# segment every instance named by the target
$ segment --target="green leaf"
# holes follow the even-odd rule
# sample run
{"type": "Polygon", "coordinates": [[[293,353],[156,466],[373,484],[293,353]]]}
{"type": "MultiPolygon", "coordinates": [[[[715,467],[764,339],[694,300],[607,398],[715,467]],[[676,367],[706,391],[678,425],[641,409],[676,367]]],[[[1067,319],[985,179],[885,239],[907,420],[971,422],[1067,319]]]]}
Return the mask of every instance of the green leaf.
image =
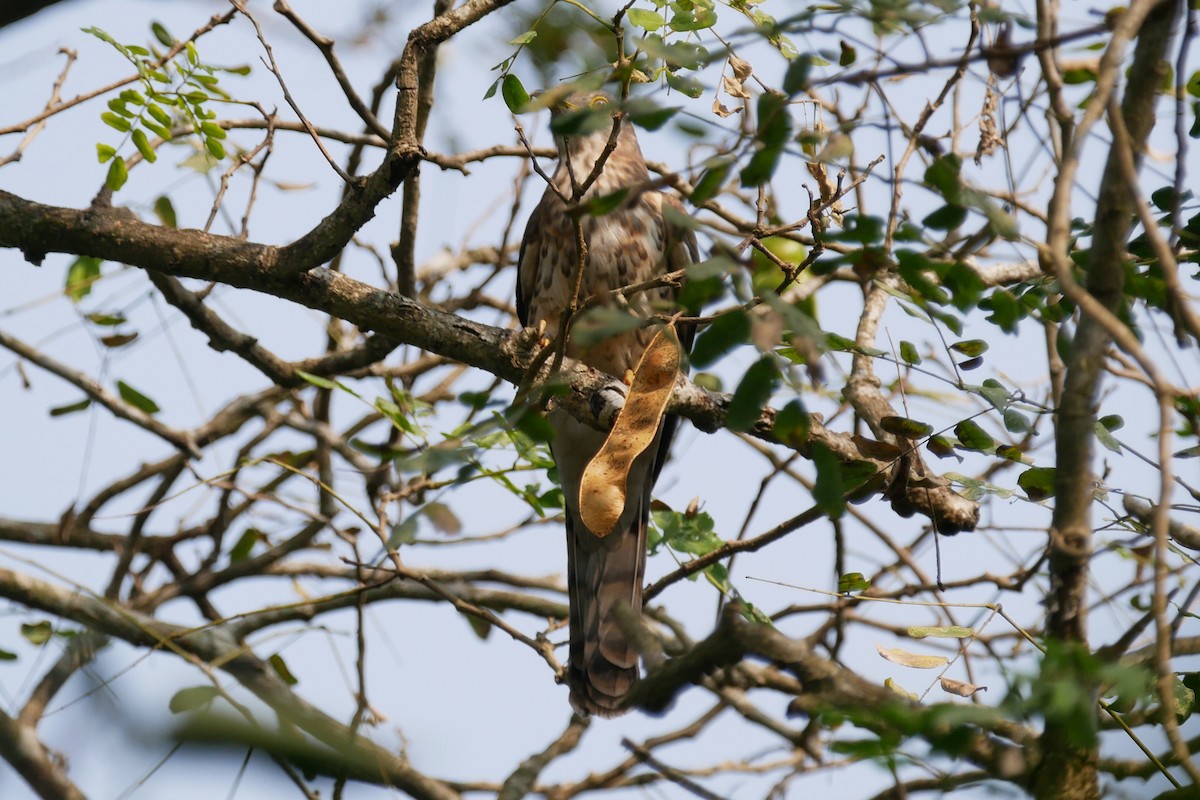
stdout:
{"type": "Polygon", "coordinates": [[[1033,467],[1018,476],[1017,485],[1023,489],[1031,500],[1038,501],[1052,497],[1055,493],[1054,483],[1055,479],[1055,467],[1033,467]]]}
{"type": "Polygon", "coordinates": [[[627,17],[631,25],[649,31],[655,31],[667,24],[662,15],[656,12],[642,9],[630,9],[627,13],[627,17]]]}
{"type": "Polygon", "coordinates": [[[172,118],[162,107],[155,103],[150,103],[147,107],[149,114],[164,127],[170,127],[172,123],[172,118]]]}
{"type": "Polygon", "coordinates": [[[200,129],[203,134],[209,137],[222,140],[227,139],[227,131],[222,127],[216,123],[209,121],[205,121],[200,124],[200,129]]]}
{"type": "Polygon", "coordinates": [[[53,631],[51,623],[47,619],[36,623],[23,623],[20,627],[20,632],[23,637],[32,644],[38,646],[44,645],[51,638],[53,631]]]}
{"type": "Polygon", "coordinates": [[[855,48],[848,44],[844,39],[840,41],[841,54],[838,61],[839,65],[844,67],[852,65],[856,61],[857,55],[855,48]]]}
{"type": "Polygon", "coordinates": [[[134,130],[131,138],[133,143],[143,157],[147,162],[154,163],[157,159],[157,155],[154,149],[150,145],[144,131],[141,128],[134,130]]]}
{"type": "Polygon", "coordinates": [[[49,410],[49,415],[52,417],[64,416],[73,413],[84,410],[90,406],[91,402],[91,398],[86,398],[82,400],[71,404],[62,406],[54,407],[49,410]]]}
{"type": "Polygon", "coordinates": [[[954,432],[959,441],[962,448],[979,452],[989,453],[994,451],[996,444],[993,438],[989,435],[976,423],[972,420],[963,420],[955,426],[954,432]]]}
{"type": "Polygon", "coordinates": [[[1020,434],[1030,431],[1032,427],[1030,420],[1022,413],[1014,409],[1011,408],[1004,410],[1002,417],[1005,427],[1009,432],[1020,434]]]}
{"type": "Polygon", "coordinates": [[[305,381],[321,389],[331,390],[335,388],[337,384],[332,380],[297,369],[295,374],[305,381]]]}
{"type": "Polygon", "coordinates": [[[981,355],[989,349],[989,345],[986,341],[977,339],[962,341],[950,345],[950,349],[971,357],[976,357],[981,355]]]}
{"type": "Polygon", "coordinates": [[[14,653],[0,648],[0,661],[10,661],[17,660],[18,656],[14,653]]]}
{"type": "Polygon", "coordinates": [[[919,354],[917,349],[914,344],[908,341],[902,340],[900,343],[899,350],[901,358],[906,364],[915,365],[919,365],[923,360],[919,354]]]}
{"type": "Polygon", "coordinates": [[[255,544],[262,538],[262,534],[256,529],[252,527],[246,529],[230,551],[229,556],[230,562],[234,563],[242,561],[248,558],[255,544]]]}
{"type": "Polygon", "coordinates": [[[177,218],[175,210],[169,197],[162,195],[154,200],[153,210],[162,225],[172,228],[177,228],[177,218]]]}
{"type": "Polygon", "coordinates": [[[501,85],[501,94],[504,101],[511,112],[515,114],[522,113],[530,101],[530,96],[517,76],[509,72],[503,77],[501,85]]]}
{"type": "Polygon", "coordinates": [[[684,75],[676,72],[666,71],[665,76],[668,86],[676,90],[693,99],[697,99],[704,94],[704,85],[695,78],[690,75],[684,75]]]}
{"type": "Polygon", "coordinates": [[[698,206],[717,195],[725,184],[735,160],[728,157],[718,157],[710,160],[694,187],[689,199],[692,204],[698,206]]]}
{"type": "Polygon", "coordinates": [[[581,347],[590,347],[614,336],[634,330],[642,326],[641,318],[623,309],[614,306],[602,305],[589,309],[577,317],[571,328],[570,337],[572,342],[581,347]]]}
{"type": "Polygon", "coordinates": [[[634,98],[625,103],[624,110],[629,120],[640,127],[650,131],[656,131],[680,111],[681,107],[662,107],[648,98],[634,98]]]}
{"type": "Polygon", "coordinates": [[[754,425],[778,384],[781,377],[774,358],[770,356],[763,356],[749,368],[735,390],[729,406],[726,423],[729,429],[735,431],[747,431],[754,425]]]}
{"type": "Polygon", "coordinates": [[[926,448],[932,453],[940,458],[954,457],[962,462],[962,457],[958,455],[954,448],[954,443],[947,437],[943,435],[936,435],[931,437],[926,443],[926,448]]]}
{"type": "Polygon", "coordinates": [[[472,630],[479,639],[483,640],[487,640],[492,630],[493,626],[489,621],[470,614],[465,614],[464,616],[472,630]]]}
{"type": "MultiPolygon", "coordinates": [[[[1110,428],[1104,424],[1104,419],[1097,421],[1094,426],[1094,430],[1098,441],[1107,449],[1118,454],[1123,454],[1123,449],[1120,443],[1112,434],[1110,428]]],[[[1116,418],[1123,424],[1123,420],[1119,417],[1116,418]]]]}
{"type": "Polygon", "coordinates": [[[80,256],[68,267],[64,289],[64,294],[73,302],[77,303],[84,297],[91,293],[93,284],[101,277],[101,259],[88,256],[80,256]]]}
{"type": "Polygon", "coordinates": [[[898,416],[885,416],[880,419],[880,426],[889,433],[909,439],[920,439],[932,434],[934,429],[932,425],[912,419],[898,416]]]}
{"type": "Polygon", "coordinates": [[[96,146],[98,162],[105,163],[111,159],[117,152],[115,148],[109,145],[101,143],[97,143],[96,146]]]}
{"type": "Polygon", "coordinates": [[[155,21],[151,23],[151,31],[157,41],[165,47],[173,47],[175,43],[175,39],[160,22],[155,21]]]}
{"type": "Polygon", "coordinates": [[[967,209],[959,205],[947,204],[926,216],[922,221],[923,226],[936,230],[948,231],[960,227],[965,221],[968,214],[967,209]]]}
{"type": "Polygon", "coordinates": [[[817,472],[813,492],[813,499],[821,510],[831,519],[838,519],[845,512],[845,490],[841,466],[835,454],[824,443],[814,442],[811,447],[812,459],[817,472]]]}
{"type": "Polygon", "coordinates": [[[169,702],[169,710],[175,714],[191,711],[204,707],[219,696],[219,692],[214,686],[206,685],[181,689],[173,695],[169,702]]]}
{"type": "Polygon", "coordinates": [[[791,61],[786,71],[782,84],[783,91],[789,96],[793,96],[802,92],[807,88],[811,69],[815,62],[812,55],[806,53],[791,61]]]}
{"type": "Polygon", "coordinates": [[[224,146],[218,139],[212,138],[206,138],[204,142],[207,151],[215,158],[219,160],[224,158],[226,152],[224,146]]]}
{"type": "Polygon", "coordinates": [[[128,178],[128,171],[124,159],[120,156],[115,156],[111,162],[106,177],[106,185],[114,192],[120,190],[126,182],[128,178]]]}
{"type": "Polygon", "coordinates": [[[509,44],[515,46],[520,46],[525,45],[533,41],[538,35],[536,30],[528,30],[509,41],[509,44]]]}
{"type": "Polygon", "coordinates": [[[157,413],[162,409],[151,399],[120,379],[117,383],[118,392],[122,400],[143,412],[151,415],[157,413]]]}
{"type": "Polygon", "coordinates": [[[871,587],[871,582],[865,578],[861,572],[850,572],[839,577],[838,582],[837,591],[842,594],[854,592],[863,591],[871,587]]]}
{"type": "Polygon", "coordinates": [[[193,66],[199,65],[199,58],[197,49],[193,41],[188,41],[185,46],[186,56],[189,63],[193,66]]]}
{"type": "Polygon", "coordinates": [[[581,211],[591,216],[604,216],[617,209],[624,201],[629,193],[629,188],[621,188],[614,192],[594,197],[582,204],[581,211]]]}
{"type": "Polygon", "coordinates": [[[123,133],[127,132],[131,129],[131,125],[129,121],[120,115],[110,112],[105,112],[101,114],[101,118],[104,123],[118,131],[123,133]]]}
{"type": "Polygon", "coordinates": [[[277,653],[272,655],[268,658],[268,662],[279,677],[289,686],[298,684],[298,680],[290,671],[281,655],[277,653]]]}
{"type": "Polygon", "coordinates": [[[751,322],[745,311],[737,309],[717,317],[710,326],[697,337],[689,359],[692,366],[702,369],[711,365],[732,349],[749,341],[751,332],[751,322]]]}

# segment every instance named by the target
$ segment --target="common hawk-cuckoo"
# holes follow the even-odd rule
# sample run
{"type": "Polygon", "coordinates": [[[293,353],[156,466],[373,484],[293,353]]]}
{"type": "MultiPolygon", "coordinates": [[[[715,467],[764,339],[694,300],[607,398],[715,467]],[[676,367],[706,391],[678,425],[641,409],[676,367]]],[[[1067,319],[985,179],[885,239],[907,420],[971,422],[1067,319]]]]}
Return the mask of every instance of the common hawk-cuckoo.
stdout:
{"type": "MultiPolygon", "coordinates": [[[[579,510],[580,481],[585,468],[602,446],[606,435],[553,408],[548,417],[555,434],[551,447],[564,492],[568,561],[570,643],[568,673],[571,705],[580,713],[613,716],[622,713],[622,702],[638,678],[638,655],[617,621],[616,612],[622,605],[641,613],[647,530],[652,488],[667,454],[677,418],[668,416],[661,423],[654,442],[634,462],[627,479],[625,508],[611,534],[601,539],[582,523],[579,510]]],[[[617,143],[582,201],[629,189],[621,205],[607,214],[579,216],[587,254],[579,297],[581,301],[682,268],[698,259],[695,234],[664,216],[664,209],[673,208],[681,219],[686,215],[678,199],[651,189],[650,176],[631,123],[621,119],[617,143]]],[[[546,323],[546,337],[557,337],[563,312],[571,304],[578,253],[573,218],[557,192],[548,187],[527,223],[518,261],[517,310],[522,326],[546,323]]],[[[566,354],[612,376],[623,377],[635,368],[655,332],[654,327],[641,327],[584,347],[567,340],[566,354]]],[[[572,172],[578,185],[584,184],[601,157],[613,129],[607,124],[590,133],[555,137],[560,160],[551,181],[564,196],[572,198],[572,172]]],[[[584,109],[608,109],[615,119],[612,97],[604,93],[575,94],[551,107],[552,116],[584,109]]],[[[629,297],[630,310],[644,317],[673,303],[674,290],[659,288],[629,297]]],[[[679,336],[686,348],[691,336],[679,336]]]]}

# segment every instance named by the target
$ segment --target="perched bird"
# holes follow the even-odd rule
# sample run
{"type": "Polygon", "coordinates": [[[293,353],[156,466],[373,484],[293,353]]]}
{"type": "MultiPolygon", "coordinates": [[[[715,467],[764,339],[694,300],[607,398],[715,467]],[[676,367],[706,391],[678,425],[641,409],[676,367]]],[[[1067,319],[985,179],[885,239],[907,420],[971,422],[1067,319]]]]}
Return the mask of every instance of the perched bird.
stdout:
{"type": "MultiPolygon", "coordinates": [[[[625,189],[629,191],[618,208],[602,215],[572,214],[555,189],[548,187],[527,223],[518,261],[517,310],[522,326],[546,324],[546,337],[557,337],[563,313],[572,300],[578,255],[574,219],[580,219],[587,256],[578,297],[581,301],[682,268],[698,259],[695,233],[664,217],[664,209],[675,209],[678,220],[686,214],[678,199],[651,189],[649,172],[630,121],[618,117],[612,96],[602,92],[572,95],[550,106],[552,117],[590,109],[619,125],[618,140],[595,181],[581,197],[573,197],[573,188],[583,185],[600,159],[613,131],[610,123],[590,132],[556,137],[559,162],[551,180],[561,194],[577,203],[625,189]]],[[[610,717],[623,713],[622,702],[638,679],[638,655],[616,619],[622,605],[641,613],[647,527],[653,485],[667,454],[677,419],[669,416],[662,421],[654,442],[634,461],[627,478],[625,508],[611,534],[601,538],[588,529],[580,518],[580,482],[585,468],[604,443],[606,434],[581,423],[560,409],[551,409],[548,417],[555,434],[551,447],[564,493],[568,562],[570,644],[568,672],[571,705],[579,713],[610,717]]],[[[584,347],[568,340],[565,354],[620,379],[636,367],[656,328],[642,327],[584,347]]],[[[663,287],[629,297],[630,310],[642,317],[673,303],[674,290],[663,287]]],[[[687,334],[680,334],[682,347],[690,346],[687,334]]]]}

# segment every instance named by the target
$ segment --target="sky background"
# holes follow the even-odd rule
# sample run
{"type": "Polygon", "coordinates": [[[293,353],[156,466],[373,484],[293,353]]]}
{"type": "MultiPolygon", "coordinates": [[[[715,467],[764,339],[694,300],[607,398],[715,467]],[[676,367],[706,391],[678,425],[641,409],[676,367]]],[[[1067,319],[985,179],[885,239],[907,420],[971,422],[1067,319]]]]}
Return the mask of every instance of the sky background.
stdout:
{"type": "MultiPolygon", "coordinates": [[[[369,610],[369,694],[386,719],[373,736],[390,747],[404,747],[418,770],[446,778],[496,780],[558,736],[569,717],[565,687],[555,686],[541,660],[497,631],[481,642],[462,618],[443,605],[392,602],[369,610]]],[[[52,255],[37,269],[6,249],[0,252],[0,329],[107,380],[124,379],[157,400],[166,423],[190,427],[236,394],[263,387],[263,377],[231,354],[218,354],[154,293],[140,271],[109,264],[95,294],[77,308],[61,296],[68,257],[52,255]],[[104,308],[124,309],[142,336],[135,346],[111,352],[99,346],[79,314],[104,308]]],[[[172,748],[168,702],[177,689],[205,682],[196,671],[171,656],[145,654],[115,643],[60,694],[40,730],[46,741],[70,754],[72,779],[94,798],[268,796],[295,790],[266,759],[257,756],[239,779],[239,755],[186,746],[154,770],[172,748]]],[[[50,521],[118,476],[168,452],[161,442],[96,410],[50,420],[45,410],[78,400],[78,390],[30,366],[26,388],[10,354],[0,352],[0,444],[11,456],[0,460],[0,516],[50,521]]],[[[116,51],[79,29],[99,25],[121,42],[146,43],[152,19],[182,37],[227,6],[207,1],[72,0],[0,31],[0,127],[40,111],[69,47],[80,54],[62,93],[71,97],[129,73],[116,51]]],[[[512,52],[499,19],[470,28],[443,48],[427,146],[446,154],[514,141],[512,116],[498,98],[482,101],[495,64],[512,52]]],[[[417,257],[425,265],[445,250],[496,243],[512,202],[517,160],[496,159],[464,176],[425,165],[417,257]]],[[[99,119],[101,100],[56,115],[19,162],[0,169],[0,188],[43,203],[84,208],[105,177],[93,144],[115,140],[99,119]]],[[[679,509],[698,496],[726,539],[737,534],[764,473],[762,459],[724,433],[709,436],[685,425],[655,495],[679,509]]],[[[337,203],[338,179],[306,136],[280,132],[249,235],[254,242],[285,243],[314,224],[337,203]]],[[[336,613],[255,642],[259,654],[283,653],[305,697],[342,719],[352,713],[353,618],[336,613]]],[[[766,611],[821,599],[796,587],[834,589],[832,527],[824,522],[802,530],[760,553],[738,558],[733,580],[753,603],[766,611]]],[[[409,29],[428,16],[428,2],[395,3],[385,24],[364,23],[373,4],[295,1],[294,7],[314,28],[336,38],[348,76],[364,95],[402,45],[409,29]],[[356,35],[367,40],[356,48],[339,43],[356,35]]],[[[263,3],[252,3],[296,102],[315,123],[349,131],[360,128],[315,49],[263,3]]],[[[1050,509],[1015,500],[986,505],[984,520],[1013,527],[1002,534],[965,534],[942,542],[943,575],[948,583],[976,573],[984,563],[1011,571],[1011,555],[1029,553],[1043,540],[1050,509]]],[[[288,360],[310,357],[325,348],[320,315],[272,298],[219,287],[211,303],[227,320],[288,360]]],[[[411,548],[410,564],[448,569],[491,566],[537,575],[562,574],[565,553],[557,525],[540,525],[493,545],[411,548]]],[[[556,762],[543,776],[548,781],[579,777],[618,760],[622,740],[674,729],[711,706],[706,692],[684,691],[666,719],[635,714],[590,728],[587,747],[556,762]]],[[[137,167],[117,199],[149,220],[154,197],[169,192],[183,227],[201,227],[213,199],[213,178],[167,167],[189,153],[166,147],[157,165],[137,167]]],[[[233,95],[286,109],[249,25],[241,19],[200,40],[199,51],[208,63],[253,66],[250,77],[222,79],[233,95]]],[[[58,650],[32,647],[18,635],[19,624],[41,618],[17,607],[0,607],[0,647],[21,657],[0,667],[0,704],[16,709],[58,650]]],[[[0,545],[0,566],[102,590],[111,568],[106,556],[55,552],[0,545]]],[[[961,339],[983,336],[994,344],[985,369],[1034,394],[1045,387],[1040,341],[997,336],[976,311],[961,339]]],[[[727,715],[684,754],[664,753],[679,768],[757,752],[777,758],[779,741],[727,715]]],[[[470,494],[445,496],[470,534],[502,529],[523,517],[522,507],[497,487],[478,487],[470,494]]],[[[893,678],[920,694],[929,676],[897,668],[875,655],[874,643],[897,644],[860,626],[842,651],[848,662],[867,679],[893,678]]],[[[886,773],[865,766],[848,773],[831,771],[793,784],[791,796],[866,796],[892,783],[886,773]]],[[[663,598],[697,638],[710,631],[716,594],[702,581],[677,585],[663,598]]],[[[296,588],[266,579],[214,595],[224,614],[296,599],[296,588]]],[[[811,504],[791,483],[778,482],[769,489],[747,528],[753,536],[811,504]]],[[[822,328],[852,337],[860,303],[856,288],[832,287],[820,295],[822,328]]],[[[1148,394],[1133,391],[1105,397],[1105,412],[1125,414],[1133,443],[1148,428],[1148,394]]],[[[397,228],[399,194],[383,203],[358,238],[385,252],[397,228]]],[[[847,570],[869,574],[889,559],[859,527],[851,525],[847,570]]],[[[202,490],[176,497],[154,520],[157,531],[198,519],[208,495],[202,490]]],[[[684,139],[666,131],[640,137],[649,159],[684,166],[684,139]]],[[[902,520],[877,503],[863,509],[897,541],[910,542],[922,528],[922,518],[902,520]]],[[[1153,492],[1155,473],[1126,456],[1115,463],[1121,485],[1153,492]]],[[[1127,606],[1102,609],[1093,618],[1097,644],[1138,615],[1127,606]]],[[[879,605],[862,612],[882,621],[936,625],[934,613],[879,605]]],[[[731,797],[760,798],[764,784],[749,776],[723,778],[714,789],[731,797]]],[[[349,275],[377,283],[379,265],[359,248],[345,262],[349,275]]],[[[929,335],[895,309],[884,320],[894,341],[929,335]]],[[[949,413],[945,396],[911,397],[911,415],[919,419],[949,413]]],[[[223,442],[195,468],[204,476],[226,469],[235,443],[223,442]]],[[[131,496],[97,522],[119,531],[143,498],[131,496]]],[[[0,797],[24,800],[29,790],[6,766],[0,766],[0,797]]],[[[1033,595],[1004,599],[1007,610],[1030,622],[1041,616],[1033,595]]],[[[778,83],[785,66],[777,55],[761,50],[753,61],[770,82],[778,83]]],[[[246,183],[236,180],[226,202],[236,226],[245,203],[246,183]]],[[[164,607],[162,615],[184,625],[199,618],[181,601],[164,607]]],[[[952,594],[957,603],[995,602],[996,593],[979,589],[952,594]]],[[[1127,579],[1129,566],[1103,564],[1096,584],[1127,579]]],[[[647,578],[653,581],[676,566],[666,554],[650,559],[647,578]]],[[[544,118],[521,120],[538,145],[549,144],[544,118]]],[[[1089,6],[1067,2],[1069,25],[1091,21],[1089,6]]],[[[970,473],[984,461],[933,463],[935,469],[970,473]]],[[[711,94],[697,101],[680,100],[687,112],[705,118],[711,94]]],[[[958,624],[978,625],[986,611],[956,609],[958,624]]],[[[798,185],[784,201],[801,214],[808,200],[798,185]]],[[[899,95],[923,104],[927,85],[918,81],[899,95]]],[[[653,797],[682,797],[679,788],[664,784],[644,791],[653,797]]],[[[387,790],[355,785],[347,797],[384,797],[387,790]]],[[[517,231],[541,188],[529,182],[517,231]]],[[[847,363],[831,359],[825,368],[834,384],[847,363]]],[[[524,631],[540,630],[541,621],[509,615],[524,631]]],[[[728,382],[747,362],[735,359],[721,368],[728,382]]],[[[537,73],[520,63],[515,71],[533,89],[537,73]]],[[[362,408],[342,402],[339,417],[349,422],[362,408]]],[[[935,569],[928,546],[915,554],[927,571],[935,569]]],[[[859,144],[863,163],[875,154],[865,134],[859,144]]],[[[504,325],[502,315],[484,310],[476,319],[504,325]]],[[[0,138],[0,157],[14,147],[18,137],[0,138]]],[[[812,396],[809,408],[829,411],[833,404],[812,396]]],[[[1180,373],[1199,375],[1193,352],[1180,373]]],[[[1080,176],[1084,196],[1099,170],[1080,176]]],[[[793,619],[785,629],[802,634],[807,623],[793,619]]],[[[253,131],[230,136],[251,146],[253,131]]],[[[226,234],[230,226],[219,217],[212,230],[226,234]]],[[[1031,154],[1027,173],[1041,168],[1031,154]]]]}

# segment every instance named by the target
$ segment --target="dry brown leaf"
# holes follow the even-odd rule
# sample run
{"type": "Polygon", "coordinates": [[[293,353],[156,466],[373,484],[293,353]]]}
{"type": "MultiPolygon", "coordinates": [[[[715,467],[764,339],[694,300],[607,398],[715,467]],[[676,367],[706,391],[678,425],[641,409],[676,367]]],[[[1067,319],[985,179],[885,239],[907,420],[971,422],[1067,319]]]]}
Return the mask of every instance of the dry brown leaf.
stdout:
{"type": "Polygon", "coordinates": [[[750,99],[751,95],[744,87],[743,83],[732,76],[723,76],[722,83],[724,89],[730,96],[742,99],[750,99]]]}
{"type": "Polygon", "coordinates": [[[882,657],[891,662],[903,666],[921,669],[929,669],[938,668],[946,665],[948,661],[945,657],[941,656],[916,654],[897,648],[885,648],[876,643],[876,649],[882,657]]]}
{"type": "Polygon", "coordinates": [[[734,73],[735,78],[740,82],[744,82],[753,72],[752,66],[749,62],[734,55],[730,54],[728,61],[734,73]]]}
{"type": "Polygon", "coordinates": [[[719,98],[715,98],[712,107],[712,112],[716,115],[722,118],[726,118],[741,112],[741,107],[734,109],[730,109],[722,103],[720,102],[719,98]]]}
{"type": "Polygon", "coordinates": [[[579,509],[582,521],[593,534],[604,538],[613,531],[625,507],[627,477],[633,462],[653,441],[674,386],[680,360],[679,348],[673,331],[659,331],[649,345],[638,364],[625,402],[601,449],[585,468],[580,485],[579,509]]]}
{"type": "Polygon", "coordinates": [[[958,680],[942,677],[940,680],[942,690],[948,693],[963,697],[970,697],[977,692],[982,690],[986,690],[987,686],[980,686],[958,680]]]}

